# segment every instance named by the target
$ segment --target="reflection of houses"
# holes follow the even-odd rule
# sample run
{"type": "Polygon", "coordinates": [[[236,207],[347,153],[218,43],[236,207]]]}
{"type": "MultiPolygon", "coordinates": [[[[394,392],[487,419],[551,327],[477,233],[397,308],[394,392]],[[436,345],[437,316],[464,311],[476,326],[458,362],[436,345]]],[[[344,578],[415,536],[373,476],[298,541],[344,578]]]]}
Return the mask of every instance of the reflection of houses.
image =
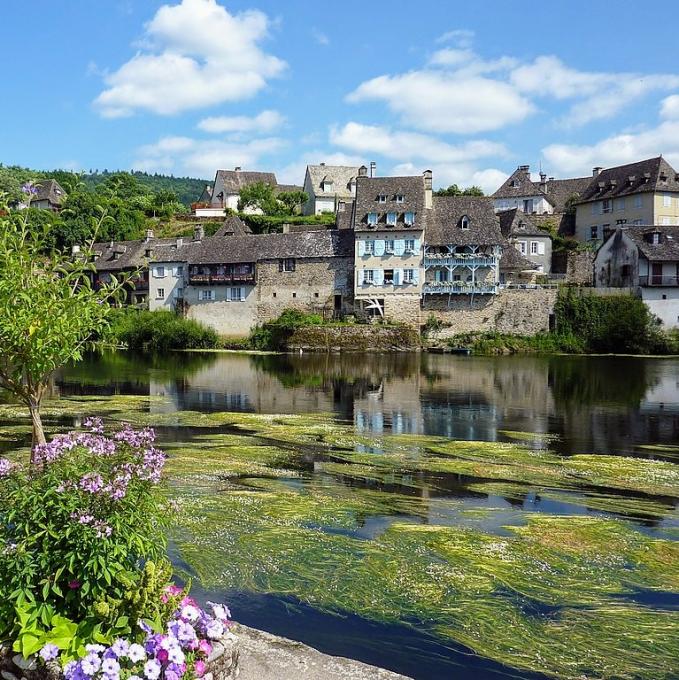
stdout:
{"type": "Polygon", "coordinates": [[[595,283],[596,287],[617,288],[626,288],[640,295],[652,313],[658,317],[666,327],[679,327],[679,226],[671,227],[664,226],[644,227],[619,228],[598,251],[595,261],[595,283]]]}
{"type": "Polygon", "coordinates": [[[496,293],[500,282],[500,259],[504,240],[499,229],[499,222],[494,212],[491,199],[474,197],[458,196],[454,197],[434,197],[432,215],[427,226],[424,258],[425,280],[423,292],[425,296],[424,307],[427,308],[428,296],[486,295],[496,293]]]}
{"type": "Polygon", "coordinates": [[[330,166],[322,163],[318,165],[308,165],[306,171],[303,190],[308,196],[308,200],[303,209],[304,215],[310,215],[337,212],[340,202],[352,201],[356,194],[356,179],[360,171],[359,167],[343,166],[330,166]]]}

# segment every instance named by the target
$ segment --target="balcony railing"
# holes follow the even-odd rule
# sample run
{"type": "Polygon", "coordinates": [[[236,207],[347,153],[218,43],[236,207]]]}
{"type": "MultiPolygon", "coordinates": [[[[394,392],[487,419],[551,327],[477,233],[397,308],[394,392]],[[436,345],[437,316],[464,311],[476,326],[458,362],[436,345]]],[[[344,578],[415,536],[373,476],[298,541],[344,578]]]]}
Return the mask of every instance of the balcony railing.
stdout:
{"type": "Polygon", "coordinates": [[[484,283],[440,282],[432,282],[424,284],[423,291],[426,294],[443,294],[447,295],[456,294],[496,294],[498,291],[498,285],[494,283],[484,283]]]}
{"type": "Polygon", "coordinates": [[[425,258],[425,266],[429,267],[436,266],[485,266],[492,267],[497,264],[498,258],[491,256],[471,255],[444,255],[428,254],[425,258]]]}
{"type": "Polygon", "coordinates": [[[672,286],[679,287],[679,276],[667,275],[652,275],[648,276],[639,276],[639,286],[672,286]]]}
{"type": "Polygon", "coordinates": [[[218,285],[239,284],[255,284],[255,273],[245,273],[241,274],[237,273],[229,274],[193,274],[189,273],[189,285],[218,285]]]}

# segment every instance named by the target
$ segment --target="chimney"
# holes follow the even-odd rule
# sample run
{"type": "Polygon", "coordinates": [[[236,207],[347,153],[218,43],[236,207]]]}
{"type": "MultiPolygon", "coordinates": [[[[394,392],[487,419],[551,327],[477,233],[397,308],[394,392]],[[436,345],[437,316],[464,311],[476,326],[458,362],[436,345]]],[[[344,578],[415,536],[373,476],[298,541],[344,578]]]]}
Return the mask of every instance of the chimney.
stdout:
{"type": "Polygon", "coordinates": [[[367,177],[367,172],[368,170],[366,166],[364,165],[363,165],[359,167],[358,176],[361,177],[367,177]]]}
{"type": "Polygon", "coordinates": [[[425,170],[423,174],[424,191],[425,201],[425,209],[431,209],[433,206],[433,197],[432,174],[432,170],[425,170]]]}
{"type": "Polygon", "coordinates": [[[234,168],[235,172],[240,172],[241,170],[241,166],[237,166],[234,168]]]}
{"type": "Polygon", "coordinates": [[[371,161],[370,164],[370,176],[371,178],[376,177],[376,163],[375,161],[371,161]]]}
{"type": "Polygon", "coordinates": [[[154,231],[151,229],[147,229],[146,232],[146,243],[154,238],[154,231]]]}
{"type": "Polygon", "coordinates": [[[546,173],[542,172],[540,174],[540,190],[546,193],[547,187],[547,177],[546,173]]]}
{"type": "Polygon", "coordinates": [[[183,238],[179,237],[176,240],[176,248],[178,249],[182,247],[183,245],[183,238]]]}
{"type": "Polygon", "coordinates": [[[203,225],[198,224],[194,229],[194,233],[193,240],[196,241],[201,241],[204,237],[204,229],[203,225]]]}
{"type": "Polygon", "coordinates": [[[593,166],[592,175],[594,177],[596,177],[602,172],[603,168],[602,166],[595,166],[594,168],[593,166]]]}
{"type": "Polygon", "coordinates": [[[530,166],[528,165],[520,165],[519,167],[518,165],[518,170],[524,173],[525,177],[526,178],[530,180],[530,166]]]}

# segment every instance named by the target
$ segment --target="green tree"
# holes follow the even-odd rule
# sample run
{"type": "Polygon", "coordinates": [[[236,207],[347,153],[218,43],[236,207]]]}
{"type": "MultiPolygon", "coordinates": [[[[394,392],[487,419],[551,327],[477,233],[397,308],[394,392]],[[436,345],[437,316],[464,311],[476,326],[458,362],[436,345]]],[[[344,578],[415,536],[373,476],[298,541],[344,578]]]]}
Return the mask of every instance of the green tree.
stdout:
{"type": "MultiPolygon", "coordinates": [[[[80,360],[84,351],[94,345],[94,336],[102,337],[108,326],[109,300],[120,291],[123,283],[115,281],[99,290],[92,289],[89,275],[94,270],[86,251],[80,259],[55,253],[47,254],[48,229],[43,224],[31,223],[32,210],[21,211],[20,219],[12,219],[7,208],[0,220],[0,347],[0,385],[28,407],[33,425],[33,445],[46,443],[40,413],[40,406],[49,381],[55,370],[68,362],[80,360]]],[[[99,226],[106,221],[105,213],[99,220],[99,226]]]]}
{"type": "Polygon", "coordinates": [[[291,191],[279,193],[277,197],[279,202],[282,203],[289,215],[295,215],[301,213],[302,206],[308,201],[309,197],[307,193],[303,191],[291,191]]]}
{"type": "Polygon", "coordinates": [[[434,191],[434,195],[439,196],[483,196],[485,195],[482,189],[476,185],[461,189],[457,184],[453,184],[445,188],[434,191]]]}
{"type": "Polygon", "coordinates": [[[282,206],[277,199],[273,186],[264,182],[257,182],[243,188],[239,193],[238,210],[243,211],[249,209],[259,209],[266,215],[276,215],[281,213],[282,206]]]}

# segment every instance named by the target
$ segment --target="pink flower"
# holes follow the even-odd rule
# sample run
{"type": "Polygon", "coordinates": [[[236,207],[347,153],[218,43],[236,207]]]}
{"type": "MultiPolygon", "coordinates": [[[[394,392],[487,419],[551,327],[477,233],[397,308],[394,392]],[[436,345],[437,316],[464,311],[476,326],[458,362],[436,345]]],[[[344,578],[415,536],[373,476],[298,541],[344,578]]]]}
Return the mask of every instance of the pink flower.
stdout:
{"type": "Polygon", "coordinates": [[[180,594],[184,591],[183,590],[182,588],[174,584],[170,584],[165,588],[165,592],[167,593],[171,596],[175,596],[180,594]]]}
{"type": "Polygon", "coordinates": [[[206,668],[206,663],[201,660],[196,660],[194,665],[194,669],[196,677],[201,678],[205,674],[206,668]]]}
{"type": "Polygon", "coordinates": [[[205,656],[209,656],[211,654],[212,650],[212,645],[206,640],[200,640],[199,645],[199,651],[205,655],[205,656]]]}
{"type": "Polygon", "coordinates": [[[73,590],[80,588],[81,584],[80,580],[74,579],[68,582],[68,587],[73,590]]]}

